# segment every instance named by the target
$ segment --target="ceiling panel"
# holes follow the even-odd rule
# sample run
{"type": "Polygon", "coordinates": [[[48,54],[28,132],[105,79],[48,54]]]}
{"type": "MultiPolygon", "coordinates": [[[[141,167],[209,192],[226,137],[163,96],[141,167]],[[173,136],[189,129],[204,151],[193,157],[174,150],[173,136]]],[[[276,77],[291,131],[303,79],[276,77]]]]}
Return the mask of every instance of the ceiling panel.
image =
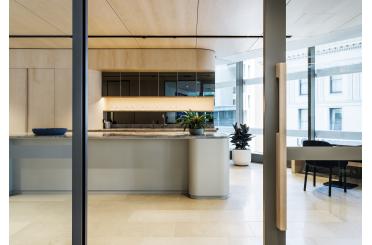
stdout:
{"type": "Polygon", "coordinates": [[[249,51],[254,44],[255,44],[257,39],[256,38],[252,38],[226,39],[218,39],[198,38],[197,42],[197,46],[198,48],[202,48],[214,50],[216,51],[216,56],[219,57],[230,55],[233,55],[238,53],[245,52],[249,51]]]}
{"type": "Polygon", "coordinates": [[[159,39],[149,38],[144,39],[143,38],[139,39],[136,40],[139,44],[140,48],[195,48],[196,42],[196,38],[163,38],[159,39]]]}
{"type": "Polygon", "coordinates": [[[119,15],[131,33],[135,35],[195,35],[196,31],[197,11],[197,0],[117,0],[107,0],[119,15]]]}
{"type": "Polygon", "coordinates": [[[106,0],[89,0],[88,9],[88,24],[89,34],[94,35],[130,35],[124,24],[116,14],[110,5],[106,0]]]}
{"type": "Polygon", "coordinates": [[[263,0],[236,0],[232,1],[222,0],[200,0],[199,8],[198,27],[198,34],[201,35],[261,35],[263,32],[263,0]]]}
{"type": "Polygon", "coordinates": [[[9,5],[10,9],[9,15],[10,29],[10,34],[13,35],[22,34],[37,35],[49,35],[66,34],[55,26],[38,16],[33,13],[28,9],[17,2],[13,0],[11,0],[9,5]]]}
{"type": "Polygon", "coordinates": [[[65,34],[72,34],[72,0],[14,0],[18,3],[26,8],[32,13],[37,16],[38,16],[65,34]]]}
{"type": "Polygon", "coordinates": [[[70,38],[10,38],[9,43],[9,47],[12,48],[71,48],[72,46],[72,39],[70,38]]]}
{"type": "Polygon", "coordinates": [[[359,20],[357,16],[361,16],[362,9],[361,5],[362,1],[338,0],[314,0],[310,1],[306,0],[292,0],[287,6],[287,32],[297,38],[302,38],[325,34],[359,25],[361,25],[361,17],[359,20]]]}

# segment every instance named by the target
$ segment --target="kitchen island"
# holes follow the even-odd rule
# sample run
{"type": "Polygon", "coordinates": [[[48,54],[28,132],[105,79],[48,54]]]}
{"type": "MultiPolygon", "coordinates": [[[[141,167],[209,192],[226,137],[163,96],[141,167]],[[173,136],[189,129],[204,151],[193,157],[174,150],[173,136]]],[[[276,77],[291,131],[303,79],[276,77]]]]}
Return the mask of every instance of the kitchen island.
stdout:
{"type": "MultiPolygon", "coordinates": [[[[93,191],[116,191],[140,193],[184,193],[193,198],[226,198],[229,193],[229,155],[228,136],[220,134],[209,132],[201,136],[191,136],[184,132],[141,131],[129,132],[88,132],[88,190],[93,191]]],[[[35,136],[31,134],[27,134],[10,136],[10,194],[31,191],[71,191],[71,134],[67,132],[66,136],[35,136]]]]}

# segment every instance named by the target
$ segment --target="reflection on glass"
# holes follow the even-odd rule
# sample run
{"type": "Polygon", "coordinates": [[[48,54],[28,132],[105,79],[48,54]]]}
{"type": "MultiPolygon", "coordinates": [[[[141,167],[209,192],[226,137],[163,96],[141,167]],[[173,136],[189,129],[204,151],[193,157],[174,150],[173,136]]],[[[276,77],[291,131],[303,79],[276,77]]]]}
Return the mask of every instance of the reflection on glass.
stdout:
{"type": "Polygon", "coordinates": [[[179,96],[199,96],[201,91],[201,86],[199,81],[178,81],[177,94],[179,96]]]}
{"type": "Polygon", "coordinates": [[[165,81],[164,85],[165,87],[165,96],[176,96],[177,90],[177,83],[173,81],[165,81]]]}

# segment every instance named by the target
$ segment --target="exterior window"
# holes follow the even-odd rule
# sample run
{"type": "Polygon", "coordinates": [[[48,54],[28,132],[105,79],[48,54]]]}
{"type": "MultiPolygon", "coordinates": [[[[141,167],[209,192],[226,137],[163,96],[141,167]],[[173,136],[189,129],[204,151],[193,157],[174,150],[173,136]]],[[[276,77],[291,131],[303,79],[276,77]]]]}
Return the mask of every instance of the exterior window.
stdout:
{"type": "Polygon", "coordinates": [[[338,131],[342,130],[342,109],[340,108],[330,108],[330,130],[334,130],[338,131]]]}
{"type": "Polygon", "coordinates": [[[330,93],[342,93],[342,77],[340,76],[331,76],[330,79],[330,93]]]}
{"type": "Polygon", "coordinates": [[[305,80],[301,79],[300,81],[299,79],[299,95],[308,95],[308,85],[307,80],[305,80]]]}
{"type": "Polygon", "coordinates": [[[298,112],[298,121],[299,129],[302,130],[307,130],[308,126],[308,110],[306,109],[299,109],[298,112]]]}

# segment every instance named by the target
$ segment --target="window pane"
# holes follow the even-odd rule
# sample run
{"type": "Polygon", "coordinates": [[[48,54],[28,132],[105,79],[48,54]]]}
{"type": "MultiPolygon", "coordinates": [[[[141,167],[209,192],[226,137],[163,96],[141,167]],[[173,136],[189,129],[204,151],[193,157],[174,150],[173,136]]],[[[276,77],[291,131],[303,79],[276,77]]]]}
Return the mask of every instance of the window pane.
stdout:
{"type": "Polygon", "coordinates": [[[232,133],[233,129],[232,125],[236,122],[236,107],[235,103],[236,97],[235,91],[236,91],[236,64],[224,64],[222,65],[217,65],[215,73],[215,102],[214,123],[215,127],[219,128],[219,132],[226,133],[232,133]]]}
{"type": "Polygon", "coordinates": [[[307,118],[308,96],[306,95],[308,92],[307,72],[308,72],[307,48],[304,48],[288,51],[287,52],[287,146],[295,146],[302,145],[302,140],[307,138],[307,118]]]}
{"type": "Polygon", "coordinates": [[[315,86],[315,122],[316,138],[325,140],[335,144],[357,145],[361,144],[361,104],[362,100],[361,96],[362,82],[361,78],[362,74],[361,45],[362,47],[361,38],[353,38],[325,44],[316,47],[316,56],[315,61],[317,74],[315,86]]]}
{"type": "Polygon", "coordinates": [[[262,56],[256,58],[244,60],[243,65],[245,67],[243,75],[244,80],[243,97],[243,106],[244,122],[250,127],[251,133],[255,136],[250,144],[251,152],[263,154],[263,78],[263,60],[262,56]]]}

